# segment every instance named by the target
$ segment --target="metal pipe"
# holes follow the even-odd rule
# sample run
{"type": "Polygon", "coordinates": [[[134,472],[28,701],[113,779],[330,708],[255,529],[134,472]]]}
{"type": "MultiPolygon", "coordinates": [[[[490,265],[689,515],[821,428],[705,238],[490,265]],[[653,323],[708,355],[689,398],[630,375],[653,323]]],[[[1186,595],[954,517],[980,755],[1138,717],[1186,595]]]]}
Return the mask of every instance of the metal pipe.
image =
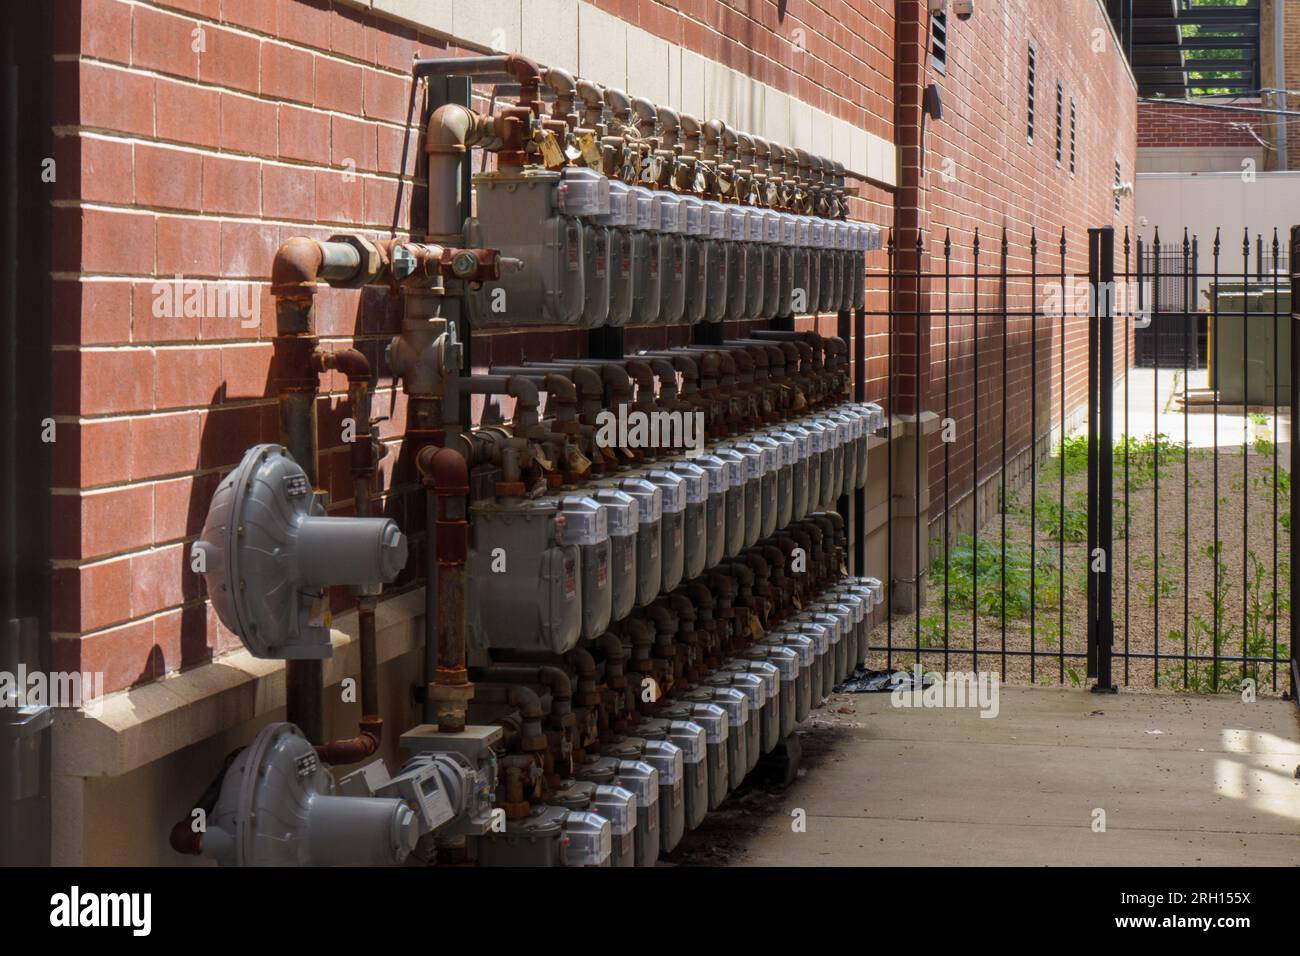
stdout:
{"type": "Polygon", "coordinates": [[[426,512],[433,541],[427,549],[426,618],[437,621],[433,642],[426,641],[426,689],[425,720],[438,723],[440,732],[455,733],[464,731],[468,704],[475,693],[467,671],[466,602],[469,531],[467,517],[469,479],[466,458],[455,449],[430,445],[422,449],[417,457],[417,465],[426,489],[426,512]]]}
{"type": "MultiPolygon", "coordinates": [[[[319,344],[314,327],[314,300],[317,282],[323,278],[345,279],[363,268],[359,251],[346,243],[320,241],[302,237],[289,238],[277,251],[271,269],[271,292],[275,300],[277,329],[274,341],[273,377],[277,388],[280,440],[308,477],[314,490],[319,488],[316,400],[321,366],[318,356],[319,344]]],[[[308,740],[321,741],[324,732],[323,669],[321,660],[291,660],[286,662],[286,718],[301,729],[308,740]]]]}

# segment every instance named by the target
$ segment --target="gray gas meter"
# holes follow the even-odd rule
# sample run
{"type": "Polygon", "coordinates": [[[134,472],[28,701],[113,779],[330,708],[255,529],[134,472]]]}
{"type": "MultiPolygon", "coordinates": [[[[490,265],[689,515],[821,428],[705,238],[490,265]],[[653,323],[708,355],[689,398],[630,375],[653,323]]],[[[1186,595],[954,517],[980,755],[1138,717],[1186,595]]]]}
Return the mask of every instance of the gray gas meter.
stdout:
{"type": "Polygon", "coordinates": [[[707,311],[710,277],[706,270],[709,224],[703,200],[684,195],[680,200],[680,209],[685,215],[684,241],[685,245],[685,303],[682,321],[688,324],[694,324],[704,319],[707,311]]]}
{"type": "Polygon", "coordinates": [[[583,270],[585,290],[581,327],[590,328],[605,325],[609,314],[612,290],[612,276],[610,268],[611,236],[609,228],[599,222],[600,217],[609,216],[611,209],[611,185],[609,180],[596,170],[584,167],[565,167],[557,192],[557,208],[564,217],[577,222],[582,231],[583,270]]]}
{"type": "Polygon", "coordinates": [[[727,232],[727,207],[719,202],[710,200],[704,202],[704,214],[707,224],[707,233],[704,242],[703,265],[707,286],[707,303],[703,320],[710,322],[721,322],[727,317],[729,285],[729,266],[727,232]]]}
{"type": "Polygon", "coordinates": [[[738,451],[728,446],[712,449],[712,455],[722,461],[726,468],[725,513],[726,528],[724,553],[726,557],[735,557],[746,545],[747,495],[746,458],[738,451]]]}
{"type": "MultiPolygon", "coordinates": [[[[577,532],[568,533],[566,516],[562,519],[560,498],[548,497],[537,499],[513,498],[475,502],[471,507],[471,542],[468,571],[468,609],[467,627],[471,643],[478,648],[510,648],[565,653],[577,643],[583,629],[583,556],[577,532]]],[[[608,567],[608,541],[605,537],[606,563],[608,567]]]]}
{"type": "Polygon", "coordinates": [[[748,297],[747,284],[749,279],[747,249],[748,242],[747,221],[748,210],[742,206],[726,205],[725,210],[726,215],[727,257],[726,261],[727,281],[727,303],[726,320],[736,321],[748,318],[746,307],[748,297]]]}
{"type": "Polygon", "coordinates": [[[706,474],[708,494],[706,513],[706,567],[713,567],[723,559],[726,543],[726,497],[728,485],[729,465],[716,455],[704,454],[695,458],[692,463],[706,474]]]}
{"type": "Polygon", "coordinates": [[[638,523],[636,561],[636,603],[640,605],[650,604],[658,595],[663,581],[662,531],[663,521],[663,495],[659,487],[643,478],[627,477],[616,481],[614,486],[636,500],[638,507],[638,523]]]}
{"type": "Polygon", "coordinates": [[[663,192],[656,194],[660,209],[659,229],[662,252],[662,267],[660,287],[660,307],[656,322],[660,325],[676,325],[682,322],[685,309],[687,290],[686,272],[687,262],[687,209],[680,197],[673,193],[663,192]]]}
{"type": "Polygon", "coordinates": [[[407,541],[390,518],[326,517],[305,473],[282,446],[267,443],[247,449],[239,466],[223,479],[212,498],[202,534],[191,550],[195,561],[201,561],[208,593],[222,623],[242,640],[249,652],[262,659],[319,659],[331,656],[327,586],[373,587],[394,580],[407,561],[407,541]]]}
{"type": "Polygon", "coordinates": [[[657,321],[661,305],[665,244],[661,242],[661,207],[658,195],[645,187],[633,186],[629,190],[635,214],[635,228],[632,235],[632,312],[628,324],[636,326],[652,325],[657,321]]]}
{"type": "Polygon", "coordinates": [[[671,591],[681,583],[685,565],[685,524],[687,517],[687,483],[683,476],[669,469],[653,468],[646,471],[640,476],[660,488],[662,508],[661,539],[661,578],[660,591],[671,591]]]}
{"type": "Polygon", "coordinates": [[[683,524],[684,554],[683,577],[688,580],[694,578],[704,571],[708,564],[709,500],[709,477],[705,470],[694,461],[680,459],[671,463],[670,469],[682,478],[685,484],[686,510],[683,524]]]}
{"type": "Polygon", "coordinates": [[[591,489],[590,495],[605,507],[610,544],[611,620],[618,621],[626,617],[636,603],[637,593],[637,534],[639,527],[639,505],[633,497],[611,486],[591,489]]]}
{"type": "Polygon", "coordinates": [[[477,291],[469,300],[471,317],[477,329],[543,325],[581,326],[587,299],[585,231],[583,222],[559,210],[560,173],[531,167],[516,172],[495,172],[476,175],[477,221],[471,226],[478,245],[499,250],[503,256],[522,260],[524,268],[505,275],[490,288],[477,291]]]}
{"type": "Polygon", "coordinates": [[[582,637],[592,639],[603,633],[610,623],[612,609],[611,549],[608,531],[607,512],[604,504],[591,497],[575,495],[561,497],[559,504],[561,528],[561,537],[564,542],[578,545],[581,565],[582,637]]]}
{"type": "Polygon", "coordinates": [[[636,222],[635,203],[627,185],[617,180],[610,180],[609,213],[592,217],[595,223],[607,228],[609,241],[606,265],[609,272],[610,296],[606,324],[612,326],[625,326],[632,314],[633,302],[634,229],[636,222]]]}

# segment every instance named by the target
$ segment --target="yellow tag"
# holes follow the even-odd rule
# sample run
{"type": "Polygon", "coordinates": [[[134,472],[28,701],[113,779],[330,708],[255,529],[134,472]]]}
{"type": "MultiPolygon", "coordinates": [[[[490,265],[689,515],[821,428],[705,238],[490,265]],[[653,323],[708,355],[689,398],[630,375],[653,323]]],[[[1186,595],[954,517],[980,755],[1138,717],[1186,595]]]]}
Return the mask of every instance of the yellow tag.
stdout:
{"type": "Polygon", "coordinates": [[[562,168],[566,163],[565,155],[554,134],[549,131],[541,133],[539,144],[544,164],[548,170],[562,168]]]}
{"type": "Polygon", "coordinates": [[[566,457],[569,470],[578,475],[583,475],[587,473],[591,467],[592,463],[581,451],[576,445],[569,445],[566,457]]]}
{"type": "Polygon", "coordinates": [[[601,169],[603,165],[603,158],[594,133],[587,132],[577,136],[577,146],[585,163],[592,168],[601,169]]]}
{"type": "Polygon", "coordinates": [[[760,621],[757,615],[750,614],[749,629],[751,636],[754,640],[758,640],[762,637],[763,633],[760,621]]]}
{"type": "Polygon", "coordinates": [[[803,607],[802,601],[797,594],[792,596],[792,602],[796,608],[801,610],[803,607]]]}
{"type": "Polygon", "coordinates": [[[544,471],[550,472],[555,470],[555,466],[553,462],[546,458],[540,446],[535,446],[535,450],[534,457],[538,464],[542,467],[544,471]]]}

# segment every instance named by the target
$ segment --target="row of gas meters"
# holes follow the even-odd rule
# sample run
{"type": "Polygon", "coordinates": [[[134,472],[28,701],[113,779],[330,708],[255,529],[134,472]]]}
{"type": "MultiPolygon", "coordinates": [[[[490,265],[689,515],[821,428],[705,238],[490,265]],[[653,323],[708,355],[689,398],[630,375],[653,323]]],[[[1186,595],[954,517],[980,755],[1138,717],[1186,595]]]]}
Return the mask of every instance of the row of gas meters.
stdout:
{"type": "Polygon", "coordinates": [[[471,318],[478,329],[560,324],[573,327],[673,325],[772,318],[863,307],[865,276],[864,253],[882,247],[882,230],[873,224],[833,220],[711,200],[619,182],[589,168],[571,167],[555,171],[532,168],[476,175],[476,217],[466,225],[467,244],[494,248],[523,266],[470,297],[471,318]]]}
{"type": "Polygon", "coordinates": [[[479,865],[649,866],[669,851],[755,769],[761,756],[770,752],[865,659],[871,611],[883,601],[883,584],[876,578],[845,577],[820,593],[810,603],[696,684],[666,699],[652,717],[642,717],[630,732],[588,753],[569,779],[521,819],[509,821],[503,831],[489,832],[476,841],[475,852],[479,865]]]}
{"type": "Polygon", "coordinates": [[[565,653],[582,638],[595,638],[638,605],[644,605],[811,512],[834,509],[840,495],[865,485],[869,437],[884,424],[882,410],[875,404],[847,403],[706,447],[702,454],[667,458],[587,483],[572,491],[533,498],[484,499],[471,505],[471,548],[469,560],[469,640],[473,647],[565,653]]]}
{"type": "Polygon", "coordinates": [[[423,840],[465,839],[480,866],[649,866],[670,850],[754,770],[762,754],[769,753],[866,658],[870,612],[883,601],[883,585],[876,578],[844,577],[699,682],[661,702],[653,716],[641,718],[630,731],[588,751],[569,777],[521,817],[506,819],[496,804],[511,769],[498,752],[501,726],[471,726],[460,734],[440,734],[433,725],[419,725],[401,736],[401,746],[412,755],[393,776],[379,760],[336,781],[295,726],[285,723],[268,724],[227,769],[206,830],[203,854],[228,865],[387,865],[403,863],[423,840]]]}

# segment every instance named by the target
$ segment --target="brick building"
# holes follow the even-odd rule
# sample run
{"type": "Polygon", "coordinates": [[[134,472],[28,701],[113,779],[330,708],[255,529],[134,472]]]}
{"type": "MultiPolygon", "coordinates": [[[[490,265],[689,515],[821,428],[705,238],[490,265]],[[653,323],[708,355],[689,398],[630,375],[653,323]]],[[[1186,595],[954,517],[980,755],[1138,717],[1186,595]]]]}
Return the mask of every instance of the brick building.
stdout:
{"type": "MultiPolygon", "coordinates": [[[[273,253],[288,237],[360,229],[379,237],[421,231],[425,198],[420,89],[411,82],[411,58],[515,50],[606,84],[838,159],[863,176],[851,215],[895,230],[899,269],[913,269],[917,229],[922,232],[922,272],[941,271],[944,235],[951,232],[954,269],[970,272],[973,231],[981,231],[980,274],[994,267],[1004,229],[1011,271],[1029,272],[1030,229],[1036,230],[1039,272],[1060,273],[1060,230],[1069,234],[1066,270],[1086,273],[1086,227],[1132,224],[1132,199],[1115,202],[1114,183],[1134,176],[1136,108],[1133,80],[1098,0],[980,0],[969,22],[949,17],[939,38],[921,0],[790,2],[767,0],[372,0],[58,0],[53,25],[53,222],[50,411],[58,436],[50,446],[49,615],[53,669],[104,672],[107,699],[98,718],[59,715],[54,772],[56,862],[175,862],[155,821],[175,819],[223,756],[283,706],[280,665],[251,659],[217,620],[187,557],[217,483],[252,443],[279,440],[270,341],[275,322],[267,283],[273,253]],[[943,97],[943,115],[920,132],[922,91],[933,82],[943,97]]],[[[400,317],[379,289],[322,293],[315,310],[323,348],[362,348],[377,367],[381,438],[389,449],[376,480],[390,515],[418,526],[413,477],[401,453],[405,404],[381,358],[400,317]]],[[[970,282],[958,283],[951,349],[926,320],[898,319],[893,391],[900,417],[951,414],[969,432],[974,398],[970,282]]],[[[416,722],[409,691],[419,663],[420,581],[408,572],[379,607],[387,722],[400,728],[416,722]]],[[[999,468],[1001,417],[1028,396],[1028,319],[1008,318],[1010,392],[1002,405],[1000,359],[981,361],[981,482],[999,468]]],[[[1040,438],[1059,425],[1061,349],[1065,350],[1067,412],[1083,401],[1082,323],[1071,319],[1063,340],[1045,325],[1039,348],[1040,438]]],[[[321,479],[336,514],[352,510],[347,448],[338,440],[347,382],[333,372],[321,378],[321,479]]],[[[866,379],[873,398],[890,396],[885,252],[871,255],[866,379]]],[[[476,359],[495,361],[578,354],[574,335],[531,332],[492,335],[476,359]]],[[[1027,279],[1007,287],[980,279],[978,305],[985,315],[1015,312],[1031,296],[1027,279]]],[[[356,650],[344,641],[326,667],[327,688],[356,671],[356,650]]],[[[953,488],[969,488],[972,448],[964,438],[953,448],[953,488]]],[[[1029,444],[1030,421],[1016,414],[1006,452],[1016,458],[1029,444]]],[[[985,357],[1001,353],[1001,320],[978,327],[985,357]]],[[[681,330],[653,330],[628,345],[686,342],[681,330]]],[[[943,288],[928,280],[911,291],[924,313],[943,288]]],[[[330,721],[351,724],[356,705],[331,703],[330,721]]],[[[941,480],[937,433],[930,442],[930,486],[941,480]]],[[[349,595],[338,593],[335,626],[346,632],[349,595]]],[[[800,320],[833,333],[835,316],[800,320]]]]}

